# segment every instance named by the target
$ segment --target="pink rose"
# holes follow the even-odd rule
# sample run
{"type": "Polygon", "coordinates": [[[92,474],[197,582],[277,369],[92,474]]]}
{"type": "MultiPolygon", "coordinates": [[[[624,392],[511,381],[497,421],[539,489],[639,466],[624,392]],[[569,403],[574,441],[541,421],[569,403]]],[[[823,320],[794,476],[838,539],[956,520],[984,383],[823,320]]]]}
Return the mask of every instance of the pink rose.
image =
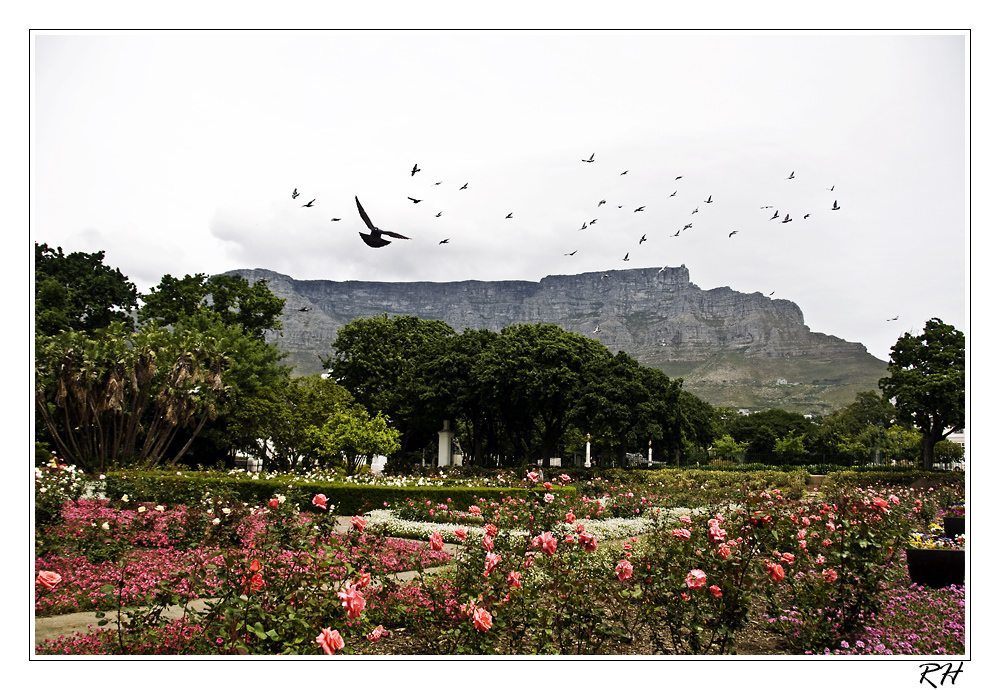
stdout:
{"type": "Polygon", "coordinates": [[[880,497],[877,497],[871,502],[875,505],[881,509],[885,512],[888,512],[888,502],[884,499],[880,497]]]}
{"type": "Polygon", "coordinates": [[[488,534],[484,534],[482,540],[482,545],[488,552],[492,552],[494,548],[494,544],[492,538],[488,534]]]}
{"type": "Polygon", "coordinates": [[[486,554],[486,567],[483,574],[484,577],[488,577],[498,564],[500,562],[501,558],[500,554],[491,552],[486,554]]]}
{"type": "Polygon", "coordinates": [[[685,525],[690,525],[692,521],[689,515],[684,515],[679,518],[681,522],[685,525]]]}
{"type": "Polygon", "coordinates": [[[534,472],[529,472],[527,475],[527,479],[533,482],[537,482],[539,478],[539,477],[538,473],[534,472]]]}
{"type": "Polygon", "coordinates": [[[373,642],[379,639],[384,636],[388,636],[389,634],[382,625],[379,625],[369,633],[366,636],[368,640],[373,642]]]}
{"type": "Polygon", "coordinates": [[[280,502],[278,498],[271,498],[268,503],[268,506],[273,509],[278,508],[280,504],[280,502]]]}
{"type": "Polygon", "coordinates": [[[510,588],[521,588],[520,572],[516,571],[511,571],[507,577],[507,583],[510,588]]]}
{"type": "Polygon", "coordinates": [[[567,512],[565,519],[568,524],[572,524],[576,519],[575,515],[571,510],[568,514],[567,512]]]}
{"type": "Polygon", "coordinates": [[[816,558],[816,564],[821,565],[825,563],[825,558],[822,554],[818,554],[816,558]]]}
{"type": "Polygon", "coordinates": [[[476,629],[484,632],[489,630],[492,626],[492,617],[490,613],[481,607],[477,607],[473,614],[473,622],[476,629]]]}
{"type": "Polygon", "coordinates": [[[709,533],[710,540],[717,544],[725,541],[727,536],[727,532],[719,527],[717,523],[710,526],[709,533]]]}
{"type": "Polygon", "coordinates": [[[455,536],[461,541],[465,540],[467,535],[467,531],[463,528],[456,528],[454,531],[455,536]]]}
{"type": "Polygon", "coordinates": [[[429,538],[431,548],[436,551],[441,551],[443,548],[443,538],[440,533],[435,531],[429,538]]]}
{"type": "Polygon", "coordinates": [[[620,581],[624,581],[632,577],[633,571],[633,565],[626,559],[619,561],[615,568],[615,573],[620,581]]]}
{"type": "Polygon", "coordinates": [[[468,512],[472,515],[477,516],[481,516],[481,510],[478,506],[474,505],[473,505],[469,507],[468,512]]]}
{"type": "Polygon", "coordinates": [[[766,562],[766,567],[772,580],[776,583],[780,583],[784,577],[784,571],[781,565],[769,562],[766,562]]]}
{"type": "Polygon", "coordinates": [[[548,490],[552,488],[552,486],[551,482],[544,482],[542,487],[548,490]]]}
{"type": "Polygon", "coordinates": [[[687,540],[691,539],[691,533],[686,529],[675,529],[671,531],[673,536],[680,539],[687,540]]]}
{"type": "Polygon", "coordinates": [[[692,569],[685,579],[687,586],[691,589],[700,589],[706,584],[707,576],[704,572],[698,569],[692,569]]]}
{"type": "Polygon", "coordinates": [[[365,609],[366,602],[363,596],[353,583],[347,583],[344,587],[337,595],[342,601],[342,605],[347,609],[348,618],[352,619],[360,617],[361,613],[365,609]]]}
{"type": "Polygon", "coordinates": [[[327,655],[334,655],[336,651],[344,647],[345,643],[340,633],[336,630],[332,630],[328,628],[324,628],[316,639],[316,641],[322,648],[327,655]]]}
{"type": "Polygon", "coordinates": [[[780,559],[788,564],[792,564],[794,561],[794,555],[790,553],[786,552],[781,554],[780,559]]]}
{"type": "Polygon", "coordinates": [[[350,521],[351,525],[355,528],[360,532],[364,531],[366,524],[365,519],[359,516],[353,516],[350,521]]]}
{"type": "Polygon", "coordinates": [[[312,504],[321,509],[325,510],[327,506],[328,498],[323,494],[317,494],[312,501],[312,504]]]}
{"type": "Polygon", "coordinates": [[[40,571],[35,580],[36,585],[41,586],[50,591],[54,590],[61,581],[62,579],[58,573],[50,571],[40,571]]]}
{"type": "Polygon", "coordinates": [[[571,478],[567,475],[562,473],[559,477],[560,480],[564,482],[570,482],[571,478]]]}
{"type": "Polygon", "coordinates": [[[832,583],[836,581],[837,577],[837,573],[832,569],[828,569],[823,572],[824,579],[828,583],[832,583]]]}
{"type": "Polygon", "coordinates": [[[728,544],[721,544],[717,552],[723,558],[727,558],[731,554],[731,550],[728,544]]]}
{"type": "Polygon", "coordinates": [[[371,577],[370,573],[366,572],[362,572],[358,580],[357,586],[361,588],[367,587],[370,583],[371,577]]]}
{"type": "Polygon", "coordinates": [[[550,493],[546,493],[543,498],[545,502],[550,503],[554,500],[554,496],[550,493]]]}
{"type": "Polygon", "coordinates": [[[709,587],[709,591],[716,597],[720,597],[722,596],[722,592],[720,588],[716,585],[713,585],[709,587]]]}
{"type": "Polygon", "coordinates": [[[555,553],[557,546],[557,541],[550,532],[543,532],[538,538],[542,552],[548,555],[552,555],[555,553]]]}
{"type": "Polygon", "coordinates": [[[494,523],[490,523],[485,525],[485,533],[491,537],[495,537],[498,533],[498,529],[494,523]]]}
{"type": "Polygon", "coordinates": [[[579,533],[579,543],[584,546],[586,552],[592,552],[597,550],[596,538],[592,535],[586,532],[579,533]]]}

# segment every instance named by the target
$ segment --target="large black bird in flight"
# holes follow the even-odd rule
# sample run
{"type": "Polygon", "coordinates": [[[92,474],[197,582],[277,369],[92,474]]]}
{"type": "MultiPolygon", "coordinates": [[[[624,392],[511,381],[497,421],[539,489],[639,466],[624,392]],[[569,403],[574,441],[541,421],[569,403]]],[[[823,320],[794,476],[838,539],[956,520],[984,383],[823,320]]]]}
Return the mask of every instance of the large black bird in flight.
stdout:
{"type": "Polygon", "coordinates": [[[359,233],[364,242],[369,246],[375,248],[382,247],[391,243],[389,240],[383,239],[382,235],[386,235],[398,239],[411,239],[400,234],[388,231],[382,230],[373,225],[357,197],[355,197],[357,206],[362,219],[371,232],[369,234],[359,233]]]}

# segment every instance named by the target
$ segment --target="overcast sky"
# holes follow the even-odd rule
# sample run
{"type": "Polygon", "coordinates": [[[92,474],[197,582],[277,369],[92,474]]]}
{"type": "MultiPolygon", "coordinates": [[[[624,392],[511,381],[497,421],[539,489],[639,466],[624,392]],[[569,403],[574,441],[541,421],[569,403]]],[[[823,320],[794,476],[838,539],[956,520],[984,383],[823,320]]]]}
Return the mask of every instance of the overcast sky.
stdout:
{"type": "Polygon", "coordinates": [[[34,42],[30,222],[32,240],[69,251],[99,251],[145,292],[167,274],[217,273],[238,268],[268,268],[298,279],[402,281],[539,280],[545,276],[617,269],[687,265],[693,283],[705,290],[721,286],[795,301],[811,329],[860,343],[884,361],[899,335],[937,317],[967,332],[967,36],[963,34],[632,32],[350,32],[305,33],[164,33],[129,35],[37,35],[34,42]],[[353,197],[358,196],[375,225],[410,237],[373,250],[357,234],[365,230],[353,197]]]}

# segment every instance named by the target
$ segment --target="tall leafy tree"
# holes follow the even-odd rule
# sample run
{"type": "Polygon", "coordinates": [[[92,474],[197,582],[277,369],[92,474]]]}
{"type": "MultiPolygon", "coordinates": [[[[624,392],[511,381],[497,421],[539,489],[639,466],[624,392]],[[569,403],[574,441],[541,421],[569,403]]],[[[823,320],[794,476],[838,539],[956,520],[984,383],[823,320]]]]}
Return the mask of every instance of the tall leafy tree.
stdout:
{"type": "Polygon", "coordinates": [[[252,284],[244,278],[236,275],[218,275],[210,277],[199,273],[178,279],[168,274],[163,276],[159,285],[151,289],[149,294],[140,297],[144,304],[139,310],[139,322],[163,326],[172,325],[189,316],[206,311],[215,314],[225,323],[239,326],[245,335],[262,341],[267,331],[280,331],[282,326],[280,319],[285,300],[274,295],[267,286],[268,281],[261,279],[252,284]]]}
{"type": "Polygon", "coordinates": [[[75,252],[66,255],[60,246],[54,249],[45,244],[34,244],[35,293],[35,326],[38,334],[53,335],[63,330],[78,330],[89,334],[117,322],[131,328],[132,322],[131,312],[137,307],[137,288],[119,269],[104,265],[105,252],[101,251],[93,253],[75,252]]]}
{"type": "Polygon", "coordinates": [[[879,380],[878,384],[906,421],[911,421],[922,434],[922,457],[924,469],[930,470],[934,461],[934,446],[955,431],[965,427],[965,337],[962,332],[936,318],[927,321],[922,334],[903,334],[892,348],[888,370],[890,375],[879,380]]]}
{"type": "Polygon", "coordinates": [[[392,316],[384,314],[370,318],[358,318],[340,328],[332,345],[334,353],[321,361],[331,378],[344,387],[370,412],[384,414],[402,435],[400,448],[402,452],[422,447],[440,427],[441,419],[436,419],[420,402],[419,372],[427,352],[455,332],[451,326],[441,320],[425,320],[412,316],[392,316]]]}
{"type": "Polygon", "coordinates": [[[239,332],[218,328],[210,332],[182,326],[169,331],[151,326],[133,333],[125,324],[117,323],[90,334],[80,331],[63,331],[53,336],[39,336],[35,364],[35,407],[62,458],[89,471],[100,471],[123,462],[139,461],[148,466],[180,459],[208,420],[215,417],[226,394],[226,356],[239,332]],[[170,451],[173,442],[180,439],[180,446],[175,454],[170,451]]]}

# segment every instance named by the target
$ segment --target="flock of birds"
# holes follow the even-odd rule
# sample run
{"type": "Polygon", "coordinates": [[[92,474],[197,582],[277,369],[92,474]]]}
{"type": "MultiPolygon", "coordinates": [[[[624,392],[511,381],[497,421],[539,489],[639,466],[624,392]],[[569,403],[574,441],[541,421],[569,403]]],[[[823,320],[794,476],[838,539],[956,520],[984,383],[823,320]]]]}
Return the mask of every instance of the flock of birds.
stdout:
{"type": "MultiPolygon", "coordinates": [[[[396,232],[382,229],[374,225],[357,196],[354,196],[358,212],[369,232],[359,232],[359,236],[366,245],[373,248],[380,248],[391,244],[389,238],[407,240],[412,238],[396,232]]],[[[775,209],[768,221],[778,220],[783,225],[795,220],[790,213],[785,213],[783,219],[781,211],[775,209]]],[[[678,237],[684,232],[694,227],[694,221],[689,221],[669,236],[678,237]]],[[[579,230],[584,231],[598,222],[598,217],[583,222],[579,230]]],[[[588,158],[581,159],[581,162],[589,164],[596,162],[596,153],[591,153],[588,158]]],[[[414,164],[410,172],[411,178],[421,171],[419,164],[414,164]]],[[[838,200],[834,199],[829,211],[841,211],[838,200]]],[[[701,203],[708,205],[716,202],[710,193],[701,203]]],[[[425,200],[407,195],[408,200],[414,204],[420,204],[425,200]]],[[[639,205],[632,210],[633,214],[646,211],[646,205],[639,205]]],[[[302,204],[302,208],[313,208],[317,199],[311,199],[308,203],[302,204]]],[[[648,241],[647,234],[643,233],[638,240],[639,246],[648,241]]],[[[597,202],[598,209],[608,204],[607,199],[602,199],[597,202]]],[[[732,229],[728,234],[728,238],[732,238],[741,231],[732,229]]],[[[468,189],[470,183],[466,182],[458,188],[461,192],[468,189]]],[[[297,199],[300,195],[297,188],[292,191],[292,199],[297,199]]],[[[789,180],[796,180],[794,170],[784,179],[789,180]]],[[[701,208],[700,204],[691,211],[690,215],[698,214],[701,208]]],[[[760,210],[774,210],[774,205],[763,205],[760,210]]],[[[674,190],[666,199],[675,198],[680,190],[674,190]]],[[[577,255],[578,249],[563,254],[570,257],[577,255]]],[[[631,252],[627,251],[622,260],[628,263],[631,252]]],[[[800,218],[805,221],[811,217],[812,213],[806,213],[800,218]]],[[[684,175],[678,175],[672,180],[676,183],[683,179],[684,175]]],[[[438,244],[448,244],[451,238],[443,238],[438,244]]],[[[597,334],[602,332],[598,324],[592,333],[597,334]]],[[[506,214],[505,219],[513,219],[513,212],[506,214]]],[[[308,312],[310,308],[305,306],[297,311],[308,312]]],[[[442,185],[443,181],[433,182],[433,187],[442,185]]],[[[825,190],[834,193],[835,184],[825,190]]],[[[331,221],[338,222],[343,219],[334,216],[331,221]]],[[[629,169],[618,174],[622,176],[628,175],[629,169]]],[[[434,217],[438,218],[443,215],[440,210],[434,217]]],[[[610,274],[602,274],[602,280],[608,278],[610,274]]],[[[658,273],[666,271],[668,267],[664,266],[658,273]]],[[[898,320],[898,316],[886,320],[891,321],[898,320]]],[[[623,209],[624,204],[616,205],[618,209],[623,209]]],[[[768,296],[775,295],[773,290],[768,296]]]]}
{"type": "MultiPolygon", "coordinates": [[[[386,237],[397,239],[411,239],[401,234],[379,228],[373,224],[356,195],[355,200],[360,217],[368,229],[369,233],[358,233],[368,247],[377,248],[383,247],[391,243],[386,237]]],[[[787,224],[794,220],[789,212],[781,219],[781,212],[776,209],[769,220],[780,220],[780,224],[787,224]]],[[[689,222],[669,236],[678,237],[684,232],[694,227],[694,222],[689,222]]],[[[584,221],[579,230],[583,231],[598,222],[598,217],[588,221],[584,221]]],[[[411,177],[422,171],[418,164],[414,164],[410,172],[411,177]]],[[[594,163],[596,153],[591,153],[588,158],[580,159],[585,163],[594,163]]],[[[408,200],[415,204],[420,204],[423,200],[407,195],[408,200]]],[[[316,199],[313,199],[301,206],[304,208],[313,208],[316,199]]],[[[633,213],[645,212],[646,206],[641,205],[633,209],[633,213]]],[[[830,210],[836,211],[842,208],[835,199],[830,210]]],[[[641,246],[648,239],[644,233],[637,242],[641,246]]],[[[597,204],[598,210],[607,203],[607,199],[601,199],[597,204]]],[[[711,193],[702,203],[713,204],[713,199],[711,193]]],[[[292,193],[292,199],[297,199],[300,195],[296,187],[292,193]]],[[[741,231],[733,230],[727,234],[730,239],[741,231]]],[[[698,214],[701,206],[697,206],[691,211],[691,215],[698,214]]],[[[465,182],[458,190],[467,190],[469,182],[465,182]]],[[[773,204],[759,207],[763,210],[773,209],[773,204]]],[[[450,238],[439,240],[439,244],[446,244],[450,242],[450,238]]],[[[575,256],[578,249],[564,254],[566,256],[575,256]]],[[[630,261],[630,252],[626,252],[623,261],[630,261]]],[[[791,180],[796,178],[793,170],[786,179],[791,180]]],[[[682,180],[684,175],[679,175],[674,178],[675,182],[682,180]]],[[[505,219],[513,219],[513,212],[506,214],[505,219]]],[[[675,190],[667,198],[675,197],[679,190],[675,190]]],[[[812,213],[807,213],[802,216],[803,220],[808,219],[812,213]]],[[[832,192],[835,188],[835,184],[826,190],[832,192]]],[[[335,216],[332,221],[336,222],[342,219],[335,216]]],[[[440,211],[434,216],[438,218],[443,215],[440,211]]],[[[629,171],[625,170],[619,176],[627,175],[629,171]]],[[[438,186],[444,183],[440,181],[432,184],[438,186]]],[[[624,205],[617,205],[617,209],[622,209],[624,205]]]]}

